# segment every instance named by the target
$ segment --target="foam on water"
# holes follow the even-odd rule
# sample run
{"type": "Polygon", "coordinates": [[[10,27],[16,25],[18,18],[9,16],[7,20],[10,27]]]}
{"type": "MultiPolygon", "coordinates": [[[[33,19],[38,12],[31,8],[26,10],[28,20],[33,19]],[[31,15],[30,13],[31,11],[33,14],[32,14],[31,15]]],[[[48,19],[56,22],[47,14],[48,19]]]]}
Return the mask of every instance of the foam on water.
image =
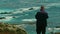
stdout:
{"type": "Polygon", "coordinates": [[[33,22],[37,20],[35,19],[24,19],[21,21],[26,21],[33,22]]]}
{"type": "Polygon", "coordinates": [[[4,18],[6,19],[0,19],[0,21],[8,21],[12,20],[12,17],[8,16],[6,17],[4,18]]]}
{"type": "Polygon", "coordinates": [[[22,8],[14,10],[13,14],[22,13],[27,12],[31,12],[31,11],[39,9],[39,7],[31,7],[27,8],[22,8]],[[33,8],[32,10],[28,10],[32,8],[33,8]]]}

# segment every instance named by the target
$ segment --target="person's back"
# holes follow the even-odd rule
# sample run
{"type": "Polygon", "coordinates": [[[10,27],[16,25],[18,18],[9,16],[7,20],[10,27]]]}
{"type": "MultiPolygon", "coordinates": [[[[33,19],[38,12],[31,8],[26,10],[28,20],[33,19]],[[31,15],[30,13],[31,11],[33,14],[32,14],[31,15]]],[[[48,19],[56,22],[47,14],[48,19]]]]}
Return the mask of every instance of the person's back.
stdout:
{"type": "Polygon", "coordinates": [[[38,25],[43,25],[43,23],[45,27],[47,24],[47,22],[48,14],[46,13],[37,12],[36,16],[35,16],[37,20],[37,25],[40,24],[38,25]]]}

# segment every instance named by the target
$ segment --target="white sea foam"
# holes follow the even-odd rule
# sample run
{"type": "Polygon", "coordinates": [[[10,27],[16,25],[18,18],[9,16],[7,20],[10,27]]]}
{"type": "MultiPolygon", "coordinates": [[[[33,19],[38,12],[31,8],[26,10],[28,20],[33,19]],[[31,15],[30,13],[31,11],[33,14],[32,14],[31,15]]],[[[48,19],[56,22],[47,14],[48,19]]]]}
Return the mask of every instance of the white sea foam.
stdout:
{"type": "Polygon", "coordinates": [[[47,7],[56,6],[60,6],[60,3],[50,3],[46,5],[47,7]]]}
{"type": "Polygon", "coordinates": [[[5,17],[5,19],[0,19],[0,21],[9,21],[13,19],[12,16],[9,16],[5,17]]]}
{"type": "Polygon", "coordinates": [[[39,7],[30,7],[28,8],[22,8],[14,10],[13,14],[19,13],[28,12],[30,11],[39,9],[39,7]],[[32,8],[33,8],[32,10],[28,10],[32,8]]]}
{"type": "Polygon", "coordinates": [[[32,22],[37,20],[35,19],[24,19],[21,21],[29,21],[32,22]]]}
{"type": "Polygon", "coordinates": [[[47,9],[48,9],[53,6],[60,7],[60,3],[47,3],[46,4],[46,5],[43,4],[45,4],[45,3],[43,3],[42,4],[46,7],[44,8],[47,9]]]}

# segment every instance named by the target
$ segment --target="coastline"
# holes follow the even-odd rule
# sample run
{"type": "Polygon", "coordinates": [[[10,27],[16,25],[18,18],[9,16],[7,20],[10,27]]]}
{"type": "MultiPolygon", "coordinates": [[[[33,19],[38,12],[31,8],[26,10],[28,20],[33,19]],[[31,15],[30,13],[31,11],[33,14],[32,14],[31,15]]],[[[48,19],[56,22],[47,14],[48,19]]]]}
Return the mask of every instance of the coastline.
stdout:
{"type": "Polygon", "coordinates": [[[0,23],[0,34],[27,34],[27,33],[24,28],[23,29],[21,25],[21,27],[17,27],[17,25],[13,25],[4,23],[0,23]],[[12,33],[13,32],[15,33],[12,33]]]}

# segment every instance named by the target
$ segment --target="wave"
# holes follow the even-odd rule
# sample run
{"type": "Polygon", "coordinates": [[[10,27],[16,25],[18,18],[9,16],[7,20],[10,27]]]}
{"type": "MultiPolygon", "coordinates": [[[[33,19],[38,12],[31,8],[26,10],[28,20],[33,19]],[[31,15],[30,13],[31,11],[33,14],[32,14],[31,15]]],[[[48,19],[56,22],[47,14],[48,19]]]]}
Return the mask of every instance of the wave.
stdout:
{"type": "Polygon", "coordinates": [[[4,18],[0,19],[0,21],[9,21],[13,19],[12,16],[3,17],[6,19],[2,19],[4,18]]]}
{"type": "MultiPolygon", "coordinates": [[[[32,7],[26,8],[22,8],[14,10],[13,9],[13,14],[21,13],[21,14],[26,12],[30,12],[36,10],[38,10],[39,12],[40,8],[39,6],[37,7],[32,7]]],[[[45,9],[48,9],[53,6],[57,6],[59,4],[52,3],[54,4],[49,4],[45,6],[45,9]]]]}
{"type": "Polygon", "coordinates": [[[31,7],[27,8],[22,8],[14,10],[13,14],[22,13],[31,11],[39,9],[39,7],[31,7]]]}
{"type": "Polygon", "coordinates": [[[60,3],[50,3],[45,6],[49,7],[54,6],[60,7],[60,3]]]}
{"type": "Polygon", "coordinates": [[[17,18],[19,18],[19,16],[12,16],[2,15],[4,16],[0,16],[1,20],[0,18],[0,22],[8,22],[6,23],[11,22],[13,22],[11,21],[17,18]],[[3,17],[5,18],[2,18],[3,17]]]}
{"type": "MultiPolygon", "coordinates": [[[[11,14],[14,14],[27,12],[40,9],[39,5],[38,7],[33,7],[25,8],[21,8],[13,10],[8,10],[10,11],[4,10],[0,10],[0,14],[1,12],[4,13],[5,12],[10,13],[11,11],[11,14]],[[32,8],[34,9],[31,9],[32,8]],[[32,10],[29,10],[30,9],[32,10]]],[[[52,6],[59,6],[60,4],[60,3],[50,3],[46,5],[45,6],[46,10],[47,9],[51,7],[52,6]]]]}
{"type": "Polygon", "coordinates": [[[37,20],[35,19],[24,19],[21,21],[26,21],[33,22],[37,20]]]}

